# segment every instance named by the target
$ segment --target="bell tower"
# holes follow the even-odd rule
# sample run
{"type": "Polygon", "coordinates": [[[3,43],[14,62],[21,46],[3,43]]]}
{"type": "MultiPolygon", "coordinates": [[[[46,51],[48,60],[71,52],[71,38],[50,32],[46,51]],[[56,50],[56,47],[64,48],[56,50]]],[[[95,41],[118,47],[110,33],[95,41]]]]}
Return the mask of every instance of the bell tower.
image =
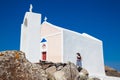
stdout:
{"type": "Polygon", "coordinates": [[[37,62],[39,61],[41,57],[39,56],[41,56],[40,53],[40,32],[41,18],[41,14],[36,13],[32,12],[33,7],[31,3],[30,7],[29,12],[26,12],[24,18],[23,23],[21,25],[21,35],[20,46],[20,50],[26,53],[26,56],[29,61],[33,62],[37,62]]]}

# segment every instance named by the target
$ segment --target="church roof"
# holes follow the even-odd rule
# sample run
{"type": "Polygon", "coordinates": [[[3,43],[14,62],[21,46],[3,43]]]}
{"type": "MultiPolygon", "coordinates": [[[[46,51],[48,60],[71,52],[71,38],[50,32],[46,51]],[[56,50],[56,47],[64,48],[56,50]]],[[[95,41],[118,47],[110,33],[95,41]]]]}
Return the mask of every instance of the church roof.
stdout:
{"type": "Polygon", "coordinates": [[[41,24],[46,24],[50,25],[50,26],[58,29],[67,31],[73,33],[77,35],[80,35],[84,37],[92,39],[101,43],[102,43],[102,41],[86,33],[81,33],[70,30],[65,28],[54,25],[46,21],[45,21],[41,24]]]}

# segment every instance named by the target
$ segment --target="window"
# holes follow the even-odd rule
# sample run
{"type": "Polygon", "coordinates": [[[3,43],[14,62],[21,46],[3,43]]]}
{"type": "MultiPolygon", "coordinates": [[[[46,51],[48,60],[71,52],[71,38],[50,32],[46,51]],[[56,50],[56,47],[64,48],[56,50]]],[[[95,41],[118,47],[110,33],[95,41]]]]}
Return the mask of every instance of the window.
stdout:
{"type": "Polygon", "coordinates": [[[25,18],[24,25],[27,26],[28,25],[27,18],[25,18]]]}

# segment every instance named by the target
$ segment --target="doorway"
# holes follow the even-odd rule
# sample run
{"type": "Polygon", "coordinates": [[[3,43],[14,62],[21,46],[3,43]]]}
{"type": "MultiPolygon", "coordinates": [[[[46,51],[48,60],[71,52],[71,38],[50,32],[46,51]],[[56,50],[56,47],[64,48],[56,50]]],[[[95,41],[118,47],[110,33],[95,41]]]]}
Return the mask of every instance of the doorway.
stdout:
{"type": "Polygon", "coordinates": [[[46,52],[42,52],[42,60],[45,61],[46,61],[46,52]]]}

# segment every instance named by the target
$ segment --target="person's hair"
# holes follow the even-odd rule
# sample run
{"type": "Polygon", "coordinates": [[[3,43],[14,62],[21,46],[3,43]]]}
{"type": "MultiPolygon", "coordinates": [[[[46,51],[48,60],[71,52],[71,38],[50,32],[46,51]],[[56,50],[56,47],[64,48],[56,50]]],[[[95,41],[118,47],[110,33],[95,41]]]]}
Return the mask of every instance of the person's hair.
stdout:
{"type": "Polygon", "coordinates": [[[78,56],[80,56],[80,53],[77,53],[78,56]]]}

